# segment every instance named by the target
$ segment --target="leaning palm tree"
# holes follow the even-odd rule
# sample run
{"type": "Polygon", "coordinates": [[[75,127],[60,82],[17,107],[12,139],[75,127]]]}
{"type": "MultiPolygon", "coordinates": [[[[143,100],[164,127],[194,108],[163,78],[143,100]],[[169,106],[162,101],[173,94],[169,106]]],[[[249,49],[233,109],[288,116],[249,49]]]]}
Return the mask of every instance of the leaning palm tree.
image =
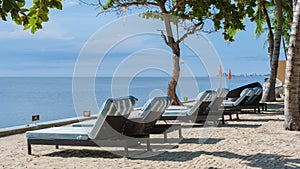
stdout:
{"type": "Polygon", "coordinates": [[[291,33],[289,45],[288,56],[287,62],[286,77],[285,81],[286,81],[285,103],[285,107],[284,111],[285,115],[285,121],[284,126],[286,130],[296,130],[300,131],[300,105],[299,103],[300,99],[300,95],[299,91],[300,87],[300,35],[300,1],[298,1],[294,10],[293,20],[291,33]]]}
{"type": "Polygon", "coordinates": [[[269,1],[263,0],[257,0],[257,10],[254,17],[252,19],[256,24],[256,28],[255,32],[259,37],[264,32],[263,25],[266,24],[268,33],[268,42],[269,46],[268,51],[270,59],[270,76],[269,80],[266,84],[266,87],[263,94],[262,101],[275,101],[276,97],[275,92],[275,86],[277,73],[278,63],[279,56],[281,43],[282,33],[288,34],[289,27],[285,26],[289,24],[288,20],[290,16],[288,12],[290,7],[288,2],[284,2],[280,0],[273,0],[269,1]],[[273,13],[275,14],[270,14],[273,13]]]}

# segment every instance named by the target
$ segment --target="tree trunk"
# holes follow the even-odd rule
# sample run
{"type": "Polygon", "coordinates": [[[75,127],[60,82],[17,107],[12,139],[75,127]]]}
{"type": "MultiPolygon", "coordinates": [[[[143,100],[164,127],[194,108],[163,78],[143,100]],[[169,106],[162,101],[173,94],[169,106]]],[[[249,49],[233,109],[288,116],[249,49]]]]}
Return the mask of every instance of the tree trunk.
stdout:
{"type": "Polygon", "coordinates": [[[179,44],[177,44],[172,48],[173,52],[173,68],[172,77],[168,85],[168,96],[170,96],[173,100],[173,105],[182,105],[182,104],[179,99],[176,93],[176,89],[180,74],[180,64],[179,66],[180,51],[179,44]]]}
{"type": "Polygon", "coordinates": [[[287,66],[286,71],[286,77],[285,81],[286,81],[285,104],[285,110],[284,108],[285,117],[284,128],[287,130],[296,130],[300,131],[300,114],[299,110],[300,110],[299,106],[300,106],[299,102],[300,74],[300,2],[298,1],[294,11],[293,21],[292,26],[288,54],[287,66]]]}
{"type": "Polygon", "coordinates": [[[167,94],[173,99],[173,105],[182,105],[176,93],[176,89],[179,78],[180,72],[180,67],[179,63],[180,55],[180,50],[179,43],[176,43],[174,38],[171,26],[170,17],[169,15],[164,14],[164,21],[167,34],[167,37],[165,37],[165,41],[168,46],[172,49],[173,55],[173,67],[172,76],[170,81],[168,84],[167,94]]]}
{"type": "Polygon", "coordinates": [[[263,13],[266,20],[268,31],[268,41],[269,45],[268,52],[270,60],[270,68],[272,64],[273,53],[274,45],[274,35],[273,33],[271,21],[267,10],[265,5],[265,1],[263,0],[261,3],[261,9],[263,13]]]}
{"type": "Polygon", "coordinates": [[[276,11],[278,20],[277,27],[275,35],[275,39],[274,43],[273,54],[271,61],[271,69],[269,81],[266,83],[265,90],[263,96],[262,101],[274,101],[276,100],[275,89],[276,79],[277,75],[278,61],[280,53],[281,40],[282,32],[282,26],[283,22],[282,13],[282,9],[281,0],[274,0],[277,12],[276,11]]]}

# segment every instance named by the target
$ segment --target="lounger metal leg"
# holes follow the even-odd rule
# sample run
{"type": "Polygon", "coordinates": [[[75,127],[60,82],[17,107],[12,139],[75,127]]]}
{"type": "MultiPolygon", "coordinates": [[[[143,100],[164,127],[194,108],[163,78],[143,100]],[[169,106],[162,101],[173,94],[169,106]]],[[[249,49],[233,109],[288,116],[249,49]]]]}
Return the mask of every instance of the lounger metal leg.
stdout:
{"type": "Polygon", "coordinates": [[[180,127],[178,131],[179,131],[179,138],[183,138],[182,133],[182,131],[180,127]]]}
{"type": "Polygon", "coordinates": [[[164,134],[164,142],[167,143],[167,133],[166,132],[162,134],[164,134]]]}
{"type": "Polygon", "coordinates": [[[128,145],[126,141],[125,143],[124,148],[124,156],[127,158],[129,155],[128,149],[128,145]]]}
{"type": "Polygon", "coordinates": [[[28,154],[31,155],[32,154],[31,149],[31,145],[28,140],[27,142],[28,154]]]}
{"type": "Polygon", "coordinates": [[[233,115],[229,114],[230,120],[232,120],[232,116],[233,115]]]}
{"type": "Polygon", "coordinates": [[[147,151],[151,151],[150,144],[150,138],[148,138],[147,141],[147,151]]]}
{"type": "Polygon", "coordinates": [[[237,120],[239,120],[239,113],[236,114],[237,120]]]}
{"type": "Polygon", "coordinates": [[[223,116],[222,114],[222,123],[225,124],[224,114],[223,116]]]}

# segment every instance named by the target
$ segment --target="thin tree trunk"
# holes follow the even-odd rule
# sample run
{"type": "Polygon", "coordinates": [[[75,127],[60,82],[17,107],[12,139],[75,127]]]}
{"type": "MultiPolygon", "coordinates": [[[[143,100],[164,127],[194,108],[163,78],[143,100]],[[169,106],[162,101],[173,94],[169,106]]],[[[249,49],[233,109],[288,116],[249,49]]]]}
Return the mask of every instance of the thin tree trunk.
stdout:
{"type": "Polygon", "coordinates": [[[294,13],[292,26],[289,46],[286,73],[286,80],[285,78],[286,83],[285,102],[285,107],[284,111],[285,117],[284,128],[287,130],[296,130],[300,131],[300,114],[299,110],[300,110],[299,106],[300,106],[299,102],[300,74],[300,2],[298,1],[296,6],[294,9],[294,13]]]}
{"type": "Polygon", "coordinates": [[[169,15],[164,15],[164,21],[167,34],[167,36],[165,40],[166,44],[172,49],[173,55],[173,67],[172,76],[170,81],[168,84],[167,94],[173,99],[173,105],[182,105],[176,93],[176,89],[178,82],[180,74],[180,67],[179,63],[180,57],[180,50],[179,43],[177,43],[175,42],[171,26],[169,15]]]}
{"type": "Polygon", "coordinates": [[[274,43],[273,54],[271,65],[271,69],[269,81],[266,86],[265,89],[265,91],[263,95],[262,101],[274,101],[276,100],[275,89],[276,79],[277,75],[278,61],[280,53],[281,40],[282,32],[282,26],[283,22],[282,13],[282,9],[281,0],[274,0],[277,12],[277,16],[278,20],[277,27],[275,35],[275,39],[274,43]]]}
{"type": "Polygon", "coordinates": [[[179,47],[175,47],[176,49],[176,51],[173,51],[173,68],[172,77],[168,85],[168,97],[169,95],[172,99],[173,97],[173,105],[182,105],[182,104],[177,96],[176,91],[176,87],[179,79],[180,73],[180,64],[179,66],[180,50],[179,45],[176,45],[179,47]]]}
{"type": "Polygon", "coordinates": [[[261,8],[262,11],[266,20],[268,31],[268,40],[269,46],[268,50],[270,61],[270,68],[272,64],[273,53],[274,45],[274,36],[271,23],[269,15],[267,10],[265,6],[265,1],[262,1],[261,8]]]}

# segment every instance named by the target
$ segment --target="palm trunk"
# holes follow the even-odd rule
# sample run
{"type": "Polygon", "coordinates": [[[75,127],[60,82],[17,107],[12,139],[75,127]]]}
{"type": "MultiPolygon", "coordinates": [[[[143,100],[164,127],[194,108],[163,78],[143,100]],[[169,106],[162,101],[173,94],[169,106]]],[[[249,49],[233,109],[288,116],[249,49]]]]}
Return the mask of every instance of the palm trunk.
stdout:
{"type": "Polygon", "coordinates": [[[273,33],[271,21],[267,10],[265,5],[265,1],[262,1],[261,4],[261,9],[263,13],[266,20],[268,31],[268,40],[269,46],[268,50],[270,61],[270,68],[272,64],[273,53],[274,45],[274,35],[273,33]]]}
{"type": "Polygon", "coordinates": [[[299,102],[300,74],[300,18],[300,2],[298,1],[294,11],[293,21],[292,26],[290,40],[290,44],[288,52],[288,56],[286,72],[286,77],[285,81],[286,81],[285,104],[285,110],[284,108],[285,117],[284,128],[287,130],[296,130],[300,131],[300,114],[299,110],[300,110],[299,106],[300,106],[299,102]]]}
{"type": "Polygon", "coordinates": [[[278,22],[277,25],[277,29],[276,29],[274,45],[273,54],[271,61],[271,68],[270,77],[269,81],[266,86],[265,89],[263,96],[262,101],[275,101],[276,99],[275,90],[275,86],[277,74],[278,62],[280,51],[281,42],[283,18],[282,17],[282,11],[281,0],[274,0],[276,6],[278,22]]]}

